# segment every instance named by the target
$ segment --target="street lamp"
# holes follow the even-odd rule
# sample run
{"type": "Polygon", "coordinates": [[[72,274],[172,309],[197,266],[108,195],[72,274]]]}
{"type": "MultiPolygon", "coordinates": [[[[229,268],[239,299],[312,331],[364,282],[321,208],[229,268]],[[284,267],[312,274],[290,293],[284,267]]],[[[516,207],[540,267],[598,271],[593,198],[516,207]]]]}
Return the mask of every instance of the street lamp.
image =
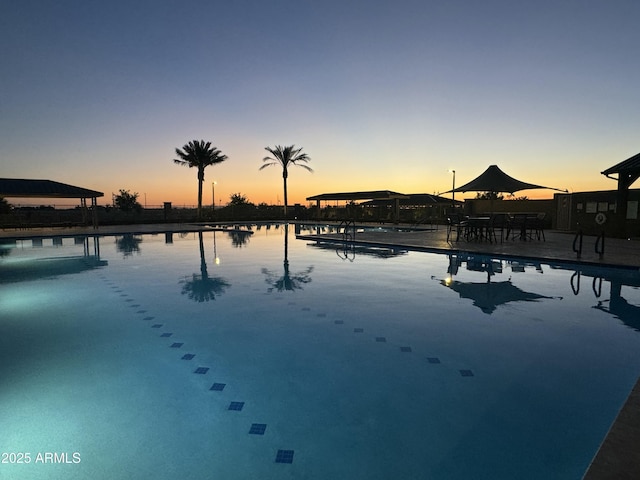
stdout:
{"type": "Polygon", "coordinates": [[[452,206],[456,207],[455,206],[455,177],[456,171],[454,170],[449,170],[449,172],[453,174],[453,178],[452,195],[452,206]]]}
{"type": "Polygon", "coordinates": [[[212,183],[212,211],[216,212],[215,211],[215,186],[217,183],[218,182],[214,181],[212,183]]]}

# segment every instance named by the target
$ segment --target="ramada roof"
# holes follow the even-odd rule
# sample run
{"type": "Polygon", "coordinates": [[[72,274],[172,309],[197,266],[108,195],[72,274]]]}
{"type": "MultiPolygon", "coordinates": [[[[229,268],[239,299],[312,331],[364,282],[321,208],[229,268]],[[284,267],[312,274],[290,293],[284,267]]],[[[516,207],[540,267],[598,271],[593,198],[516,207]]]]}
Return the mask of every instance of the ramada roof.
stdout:
{"type": "Polygon", "coordinates": [[[628,174],[631,173],[640,173],[640,153],[635,155],[601,172],[603,175],[607,176],[611,174],[618,173],[628,174]]]}
{"type": "Polygon", "coordinates": [[[94,198],[104,196],[104,193],[97,191],[49,180],[16,179],[0,178],[0,196],[5,197],[58,198],[94,198]]]}
{"type": "Polygon", "coordinates": [[[379,190],[377,191],[347,192],[335,193],[328,193],[307,197],[306,200],[314,200],[318,201],[325,200],[384,200],[399,198],[407,198],[408,196],[404,194],[387,190],[379,190]]]}

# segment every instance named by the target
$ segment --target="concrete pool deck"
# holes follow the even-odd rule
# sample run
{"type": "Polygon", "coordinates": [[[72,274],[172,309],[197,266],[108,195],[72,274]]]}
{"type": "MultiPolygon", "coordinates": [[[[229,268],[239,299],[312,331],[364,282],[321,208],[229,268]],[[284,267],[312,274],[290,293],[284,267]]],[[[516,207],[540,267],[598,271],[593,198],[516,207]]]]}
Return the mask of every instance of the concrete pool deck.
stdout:
{"type": "MultiPolygon", "coordinates": [[[[422,227],[417,229],[408,225],[399,225],[394,227],[407,230],[392,230],[393,226],[374,224],[370,224],[366,227],[380,227],[381,230],[356,232],[355,242],[375,246],[398,246],[416,250],[475,253],[508,257],[533,258],[553,261],[640,268],[640,239],[604,238],[604,252],[601,256],[595,249],[597,237],[585,235],[582,240],[582,253],[580,257],[572,250],[577,236],[573,233],[545,231],[545,241],[535,239],[526,241],[507,239],[501,242],[453,240],[447,241],[447,226],[422,227]]],[[[12,229],[0,229],[0,239],[17,239],[84,236],[102,236],[121,235],[125,233],[144,234],[174,232],[213,231],[212,225],[221,229],[236,225],[242,228],[252,222],[227,222],[219,225],[198,223],[149,224],[100,226],[96,229],[91,227],[12,229]]],[[[342,235],[335,233],[297,235],[300,239],[342,241],[342,235]]],[[[312,225],[312,222],[298,222],[303,225],[312,225]]]]}
{"type": "MultiPolygon", "coordinates": [[[[459,253],[474,253],[504,257],[530,258],[553,262],[582,263],[590,265],[613,266],[640,270],[640,239],[624,239],[606,238],[602,255],[596,252],[596,236],[584,236],[582,240],[582,252],[579,257],[573,248],[576,235],[572,233],[545,231],[545,241],[535,239],[526,241],[509,239],[502,242],[474,241],[447,241],[447,226],[423,227],[419,230],[401,226],[393,226],[367,225],[381,229],[356,232],[355,241],[360,244],[376,247],[399,247],[411,250],[459,253]]],[[[640,381],[635,385],[593,460],[583,479],[588,480],[640,478],[640,381]]],[[[213,231],[211,224],[186,224],[173,224],[101,226],[96,229],[90,227],[56,228],[36,228],[23,230],[9,229],[0,229],[0,240],[85,236],[110,236],[128,233],[147,234],[175,232],[213,231]]],[[[312,241],[343,242],[343,235],[336,233],[308,233],[310,229],[304,228],[304,234],[296,235],[298,239],[312,241]]],[[[245,222],[229,222],[215,226],[215,230],[248,229],[245,222]]],[[[303,225],[313,225],[313,222],[299,222],[303,225]]]]}
{"type": "MultiPolygon", "coordinates": [[[[455,240],[455,232],[448,242],[446,225],[429,230],[397,231],[384,231],[385,227],[380,231],[365,231],[356,233],[354,241],[374,246],[400,246],[418,250],[475,253],[508,257],[531,258],[553,261],[640,268],[640,239],[604,238],[604,253],[601,255],[595,251],[597,236],[582,236],[582,252],[579,258],[573,249],[577,234],[552,231],[545,231],[546,241],[534,239],[525,241],[508,239],[496,242],[455,240]]],[[[312,240],[342,240],[342,235],[335,233],[320,235],[301,235],[297,237],[312,240]]]]}

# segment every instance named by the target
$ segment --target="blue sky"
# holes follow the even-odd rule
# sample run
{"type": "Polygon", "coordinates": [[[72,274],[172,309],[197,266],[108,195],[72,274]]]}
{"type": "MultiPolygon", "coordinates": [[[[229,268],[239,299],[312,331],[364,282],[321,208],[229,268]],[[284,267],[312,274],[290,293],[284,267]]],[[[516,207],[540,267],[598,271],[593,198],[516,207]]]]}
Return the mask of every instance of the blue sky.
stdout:
{"type": "MultiPolygon", "coordinates": [[[[493,163],[520,180],[578,191],[612,189],[617,185],[598,172],[639,152],[640,65],[638,61],[640,5],[637,1],[386,1],[135,1],[19,1],[5,1],[0,8],[0,165],[3,178],[48,178],[106,192],[105,201],[122,187],[146,196],[148,203],[196,204],[196,172],[173,164],[174,149],[193,139],[211,140],[230,159],[206,171],[206,183],[216,180],[216,201],[226,202],[231,193],[241,192],[255,202],[282,202],[282,173],[276,169],[259,170],[266,146],[296,144],[309,154],[315,174],[296,169],[289,176],[289,203],[323,192],[386,189],[408,193],[445,191],[452,187],[450,169],[455,169],[457,185],[468,182],[493,163]]],[[[552,191],[527,191],[522,194],[552,196],[552,191]]],[[[205,203],[211,203],[210,188],[205,188],[205,203]]]]}

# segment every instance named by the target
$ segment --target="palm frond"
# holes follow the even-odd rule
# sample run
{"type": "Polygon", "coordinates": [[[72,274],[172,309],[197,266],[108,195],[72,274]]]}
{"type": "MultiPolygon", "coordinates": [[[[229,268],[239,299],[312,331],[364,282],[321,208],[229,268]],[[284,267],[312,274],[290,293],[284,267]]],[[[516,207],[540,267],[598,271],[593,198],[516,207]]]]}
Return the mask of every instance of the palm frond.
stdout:
{"type": "Polygon", "coordinates": [[[175,148],[176,155],[180,158],[174,159],[174,163],[186,166],[190,168],[194,167],[202,169],[208,166],[216,164],[226,160],[227,156],[222,154],[220,150],[211,146],[211,142],[206,142],[203,140],[193,140],[184,145],[181,149],[175,148]]]}
{"type": "Polygon", "coordinates": [[[277,145],[274,147],[265,147],[265,149],[273,155],[269,156],[263,158],[263,162],[268,162],[260,167],[260,171],[265,167],[279,164],[286,169],[290,165],[297,165],[302,167],[313,173],[313,171],[310,167],[299,164],[308,162],[312,159],[305,153],[301,153],[303,148],[295,148],[295,145],[285,146],[277,145]]]}

